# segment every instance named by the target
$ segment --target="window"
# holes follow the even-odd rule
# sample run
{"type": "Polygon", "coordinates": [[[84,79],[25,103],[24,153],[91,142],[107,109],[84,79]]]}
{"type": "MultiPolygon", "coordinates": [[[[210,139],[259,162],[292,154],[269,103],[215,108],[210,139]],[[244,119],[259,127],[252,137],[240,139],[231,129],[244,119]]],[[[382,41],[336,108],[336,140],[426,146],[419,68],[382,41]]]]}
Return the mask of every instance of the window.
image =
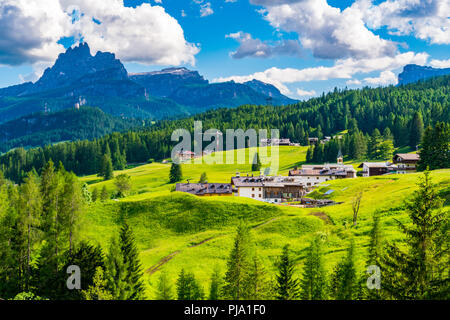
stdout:
{"type": "Polygon", "coordinates": [[[263,195],[259,194],[259,198],[263,197],[261,196],[263,195]]]}
{"type": "Polygon", "coordinates": [[[259,191],[261,191],[261,188],[259,188],[259,191]]]}
{"type": "Polygon", "coordinates": [[[255,191],[255,188],[252,188],[252,191],[255,191]]]}
{"type": "Polygon", "coordinates": [[[252,194],[252,198],[255,198],[255,196],[256,195],[252,194]]]}

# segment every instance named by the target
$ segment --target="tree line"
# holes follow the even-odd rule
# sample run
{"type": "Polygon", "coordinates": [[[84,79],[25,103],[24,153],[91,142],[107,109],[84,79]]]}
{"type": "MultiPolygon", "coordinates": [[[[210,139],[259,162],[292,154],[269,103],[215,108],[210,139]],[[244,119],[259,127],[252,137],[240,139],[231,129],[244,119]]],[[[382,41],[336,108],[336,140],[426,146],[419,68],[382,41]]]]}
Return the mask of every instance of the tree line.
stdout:
{"type": "MultiPolygon", "coordinates": [[[[224,132],[228,129],[271,129],[276,128],[280,130],[280,136],[307,146],[309,137],[319,137],[330,136],[347,129],[350,133],[342,145],[350,159],[362,159],[366,157],[374,157],[380,159],[390,154],[392,147],[410,146],[415,149],[419,145],[425,129],[430,126],[435,127],[437,123],[450,123],[449,102],[449,75],[421,82],[404,86],[354,90],[336,90],[320,97],[296,104],[282,107],[247,105],[234,109],[224,109],[212,110],[184,119],[159,121],[144,128],[122,133],[113,133],[98,139],[69,142],[27,150],[19,148],[0,156],[0,166],[8,178],[17,182],[23,181],[27,173],[33,169],[39,172],[50,158],[56,163],[61,162],[67,169],[78,175],[98,174],[102,171],[106,162],[110,159],[113,169],[121,169],[128,163],[141,163],[169,158],[172,148],[176,142],[171,142],[171,135],[177,128],[184,128],[193,132],[194,120],[203,121],[203,130],[214,128],[224,132]]],[[[321,155],[327,152],[318,148],[316,161],[323,160],[329,156],[321,155]]],[[[330,157],[336,158],[335,152],[329,152],[330,157]]]]}

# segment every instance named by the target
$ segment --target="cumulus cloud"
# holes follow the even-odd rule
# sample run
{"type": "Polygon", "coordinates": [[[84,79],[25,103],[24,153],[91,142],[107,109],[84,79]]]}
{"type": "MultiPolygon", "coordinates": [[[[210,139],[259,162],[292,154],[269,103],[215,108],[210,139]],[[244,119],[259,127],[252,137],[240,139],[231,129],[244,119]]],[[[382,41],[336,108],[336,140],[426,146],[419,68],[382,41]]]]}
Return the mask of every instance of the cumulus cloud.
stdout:
{"type": "Polygon", "coordinates": [[[231,52],[231,56],[236,59],[241,59],[246,57],[250,57],[267,58],[278,55],[301,55],[302,50],[298,41],[294,40],[284,40],[278,41],[273,44],[266,41],[262,41],[259,39],[253,39],[250,34],[239,31],[239,32],[226,35],[226,38],[231,38],[237,40],[240,44],[239,48],[235,52],[231,52]]]}
{"type": "Polygon", "coordinates": [[[214,79],[213,82],[233,81],[241,83],[254,79],[275,85],[283,94],[291,93],[286,84],[292,83],[334,79],[352,79],[355,74],[365,74],[377,71],[392,71],[400,68],[407,64],[412,64],[425,65],[429,57],[428,53],[421,53],[407,52],[398,54],[393,57],[388,56],[376,58],[356,59],[350,58],[337,60],[333,66],[329,67],[321,66],[301,69],[289,68],[282,69],[273,67],[262,72],[258,72],[253,74],[242,76],[233,76],[214,79]]]}
{"type": "Polygon", "coordinates": [[[253,4],[264,6],[263,17],[275,28],[297,33],[302,44],[306,48],[312,50],[313,55],[318,58],[328,59],[357,58],[374,58],[384,56],[394,56],[397,52],[397,45],[376,35],[367,28],[363,20],[363,15],[360,10],[352,6],[342,11],[329,5],[326,0],[251,0],[253,4]]]}
{"type": "Polygon", "coordinates": [[[0,3],[0,64],[9,65],[18,65],[26,63],[47,62],[53,61],[60,53],[64,51],[64,47],[56,42],[62,37],[69,36],[71,27],[71,20],[69,16],[65,14],[59,2],[52,0],[2,0],[0,3]]]}
{"type": "Polygon", "coordinates": [[[426,40],[434,44],[450,44],[450,1],[446,0],[388,0],[378,4],[373,4],[373,0],[357,0],[351,7],[362,13],[363,19],[370,28],[379,29],[377,28],[386,27],[392,35],[412,35],[419,39],[426,40]]]}
{"type": "Polygon", "coordinates": [[[201,17],[205,17],[213,14],[214,12],[211,6],[211,4],[210,2],[206,2],[208,3],[201,4],[200,9],[200,15],[201,17]]]}
{"type": "Polygon", "coordinates": [[[368,77],[364,79],[365,82],[371,85],[375,85],[376,86],[381,85],[385,86],[386,85],[395,85],[398,83],[398,79],[396,75],[391,71],[387,70],[380,73],[379,77],[368,77]]]}
{"type": "Polygon", "coordinates": [[[361,83],[361,81],[357,79],[353,79],[346,81],[346,84],[349,85],[360,85],[361,83]]]}
{"type": "Polygon", "coordinates": [[[297,95],[300,97],[308,96],[312,96],[316,95],[316,92],[313,90],[309,91],[298,88],[296,91],[297,95]]]}
{"type": "Polygon", "coordinates": [[[433,59],[432,61],[431,59],[430,65],[435,68],[450,68],[450,59],[445,60],[441,60],[433,59]]]}
{"type": "Polygon", "coordinates": [[[124,6],[123,1],[117,0],[90,1],[85,0],[1,0],[0,5],[0,63],[11,65],[26,63],[32,63],[53,62],[59,53],[64,52],[64,47],[56,42],[63,37],[74,37],[88,42],[94,54],[97,50],[113,52],[124,61],[148,64],[171,65],[178,65],[184,63],[195,64],[195,55],[200,51],[197,46],[186,41],[183,30],[176,20],[172,17],[160,6],[155,6],[145,3],[135,8],[124,6]]]}

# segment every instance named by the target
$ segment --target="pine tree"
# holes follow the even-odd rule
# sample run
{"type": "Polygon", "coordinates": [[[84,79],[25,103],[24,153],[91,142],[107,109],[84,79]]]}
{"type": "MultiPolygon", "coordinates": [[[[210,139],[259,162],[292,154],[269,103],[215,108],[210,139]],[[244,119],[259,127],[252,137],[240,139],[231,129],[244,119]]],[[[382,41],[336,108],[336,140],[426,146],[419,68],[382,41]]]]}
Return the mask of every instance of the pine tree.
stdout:
{"type": "Polygon", "coordinates": [[[174,296],[173,295],[173,289],[167,274],[164,270],[160,275],[158,279],[158,282],[156,296],[156,300],[173,300],[174,296]]]}
{"type": "Polygon", "coordinates": [[[277,266],[278,272],[276,278],[277,283],[275,288],[276,294],[276,298],[279,300],[296,300],[299,296],[299,280],[294,276],[295,270],[295,266],[293,261],[290,255],[289,245],[283,246],[283,251],[279,262],[277,266]]]}
{"type": "Polygon", "coordinates": [[[428,168],[431,170],[450,167],[450,124],[441,122],[436,124],[434,130],[431,126],[426,128],[423,138],[420,153],[420,160],[418,164],[418,170],[423,171],[428,168]]]}
{"type": "Polygon", "coordinates": [[[424,126],[422,117],[421,113],[417,112],[414,115],[410,125],[409,144],[412,148],[416,148],[420,143],[422,139],[424,132],[424,126]]]}
{"type": "Polygon", "coordinates": [[[260,159],[259,154],[257,151],[254,156],[254,158],[252,164],[251,170],[253,171],[257,171],[259,172],[261,168],[261,163],[260,159]]]}
{"type": "Polygon", "coordinates": [[[320,237],[316,237],[312,240],[308,250],[306,260],[303,272],[303,276],[300,282],[301,290],[301,298],[305,300],[322,300],[326,299],[327,284],[326,275],[323,258],[322,240],[320,237]]]}
{"type": "Polygon", "coordinates": [[[25,291],[29,290],[31,271],[31,265],[32,251],[36,242],[36,232],[39,225],[39,219],[41,214],[42,204],[41,198],[39,190],[38,178],[34,172],[30,172],[25,179],[24,184],[21,185],[20,190],[20,200],[19,204],[20,216],[20,227],[23,228],[23,234],[26,235],[26,264],[24,268],[25,274],[25,291]]]}
{"type": "Polygon", "coordinates": [[[406,235],[406,250],[400,248],[395,244],[390,244],[381,259],[381,269],[383,276],[383,290],[390,298],[399,299],[448,299],[450,290],[449,274],[450,270],[448,262],[450,261],[449,250],[448,215],[441,209],[443,201],[438,195],[437,188],[432,182],[429,171],[425,171],[418,184],[419,190],[415,191],[412,200],[406,203],[406,209],[413,225],[399,224],[406,235]]]}
{"type": "Polygon", "coordinates": [[[98,188],[96,187],[92,190],[91,199],[92,202],[95,202],[99,199],[99,195],[98,188]]]}
{"type": "MultiPolygon", "coordinates": [[[[371,265],[380,266],[380,259],[382,255],[383,250],[382,227],[381,229],[380,212],[376,210],[373,215],[373,222],[372,227],[370,233],[370,239],[368,253],[368,257],[366,267],[373,266],[371,265]]],[[[364,282],[360,285],[363,289],[365,297],[370,300],[378,300],[382,297],[381,293],[379,289],[368,289],[364,282]]]]}
{"type": "Polygon", "coordinates": [[[182,172],[181,165],[176,163],[172,163],[169,175],[169,179],[170,183],[174,183],[178,182],[182,180],[182,172]]]}
{"type": "Polygon", "coordinates": [[[332,297],[337,300],[351,300],[356,299],[357,295],[358,295],[359,283],[357,276],[357,273],[355,265],[354,243],[352,240],[349,247],[348,246],[347,255],[343,259],[335,268],[331,280],[330,293],[332,297]]]}
{"type": "Polygon", "coordinates": [[[116,176],[114,180],[114,183],[117,189],[117,194],[119,198],[125,197],[128,195],[132,187],[131,184],[131,178],[129,175],[125,174],[121,174],[117,176],[116,176]]]}
{"type": "Polygon", "coordinates": [[[199,284],[195,278],[194,274],[190,273],[186,273],[184,269],[182,269],[179,276],[177,280],[177,290],[178,300],[204,300],[204,293],[202,288],[199,284]]]}
{"type": "Polygon", "coordinates": [[[267,273],[262,263],[258,257],[254,255],[250,264],[248,278],[246,282],[245,299],[250,300],[265,300],[269,299],[271,294],[270,285],[269,281],[267,277],[267,273]]]}
{"type": "Polygon", "coordinates": [[[127,285],[127,292],[128,300],[138,300],[143,298],[144,290],[142,279],[142,274],[141,265],[139,259],[139,254],[135,243],[134,236],[128,224],[124,223],[121,230],[120,235],[120,241],[119,243],[123,258],[124,265],[126,272],[124,280],[126,281],[127,285]]]}
{"type": "Polygon", "coordinates": [[[222,291],[223,283],[221,274],[219,269],[216,267],[211,276],[210,290],[209,293],[209,300],[220,300],[222,296],[222,291]]]}
{"type": "Polygon", "coordinates": [[[114,177],[113,168],[111,157],[107,154],[104,154],[101,161],[101,167],[100,169],[99,176],[103,177],[106,182],[106,180],[110,180],[114,177]]]}
{"type": "Polygon", "coordinates": [[[242,223],[238,226],[233,248],[230,254],[227,265],[227,271],[225,277],[225,282],[223,290],[225,300],[226,299],[238,300],[245,298],[245,293],[251,261],[251,250],[250,229],[244,224],[242,223]]]}

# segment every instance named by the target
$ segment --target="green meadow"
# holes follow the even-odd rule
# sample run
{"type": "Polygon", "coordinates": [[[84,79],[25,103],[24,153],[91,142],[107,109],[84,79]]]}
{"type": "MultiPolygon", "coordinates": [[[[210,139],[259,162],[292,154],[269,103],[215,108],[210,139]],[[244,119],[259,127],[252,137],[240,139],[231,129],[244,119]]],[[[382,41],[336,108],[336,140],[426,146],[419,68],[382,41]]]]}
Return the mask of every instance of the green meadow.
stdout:
{"type": "MultiPolygon", "coordinates": [[[[125,219],[132,227],[136,238],[146,279],[148,298],[153,298],[155,285],[161,270],[165,270],[174,283],[182,267],[193,272],[207,291],[211,274],[217,266],[224,274],[228,256],[233,244],[236,227],[242,219],[251,226],[256,251],[270,274],[274,275],[276,259],[285,244],[290,244],[297,261],[297,271],[301,273],[306,248],[314,236],[319,235],[325,239],[326,265],[329,272],[342,256],[351,238],[355,240],[360,271],[363,271],[370,231],[372,214],[376,209],[381,212],[384,240],[400,242],[404,239],[396,221],[409,222],[403,205],[416,189],[420,173],[340,180],[324,183],[310,195],[316,198],[329,198],[343,204],[320,208],[301,208],[268,204],[250,199],[234,197],[198,197],[173,191],[174,185],[169,183],[170,164],[153,163],[114,173],[126,173],[132,177],[133,193],[127,198],[91,204],[82,218],[80,233],[81,237],[100,244],[107,250],[111,236],[116,234],[125,219]],[[356,227],[352,227],[352,200],[358,192],[364,192],[356,227]],[[330,195],[324,195],[328,190],[334,190],[330,195]]],[[[229,182],[231,177],[238,171],[242,174],[252,174],[248,159],[252,159],[255,150],[247,150],[246,164],[202,164],[184,163],[182,167],[184,181],[197,182],[202,172],[207,172],[209,182],[229,182]]],[[[306,157],[306,147],[279,147],[279,174],[286,175],[289,169],[304,162],[306,157]]],[[[432,171],[433,182],[438,184],[441,196],[446,199],[444,210],[449,210],[450,196],[450,169],[432,171]]],[[[88,184],[90,189],[107,187],[112,193],[114,186],[112,181],[103,182],[97,176],[88,176],[81,179],[88,184]]],[[[261,156],[263,167],[274,166],[266,162],[274,150],[267,149],[268,157],[261,156]]],[[[205,157],[227,157],[226,152],[205,157]]],[[[265,151],[259,150],[260,155],[265,151]]]]}

